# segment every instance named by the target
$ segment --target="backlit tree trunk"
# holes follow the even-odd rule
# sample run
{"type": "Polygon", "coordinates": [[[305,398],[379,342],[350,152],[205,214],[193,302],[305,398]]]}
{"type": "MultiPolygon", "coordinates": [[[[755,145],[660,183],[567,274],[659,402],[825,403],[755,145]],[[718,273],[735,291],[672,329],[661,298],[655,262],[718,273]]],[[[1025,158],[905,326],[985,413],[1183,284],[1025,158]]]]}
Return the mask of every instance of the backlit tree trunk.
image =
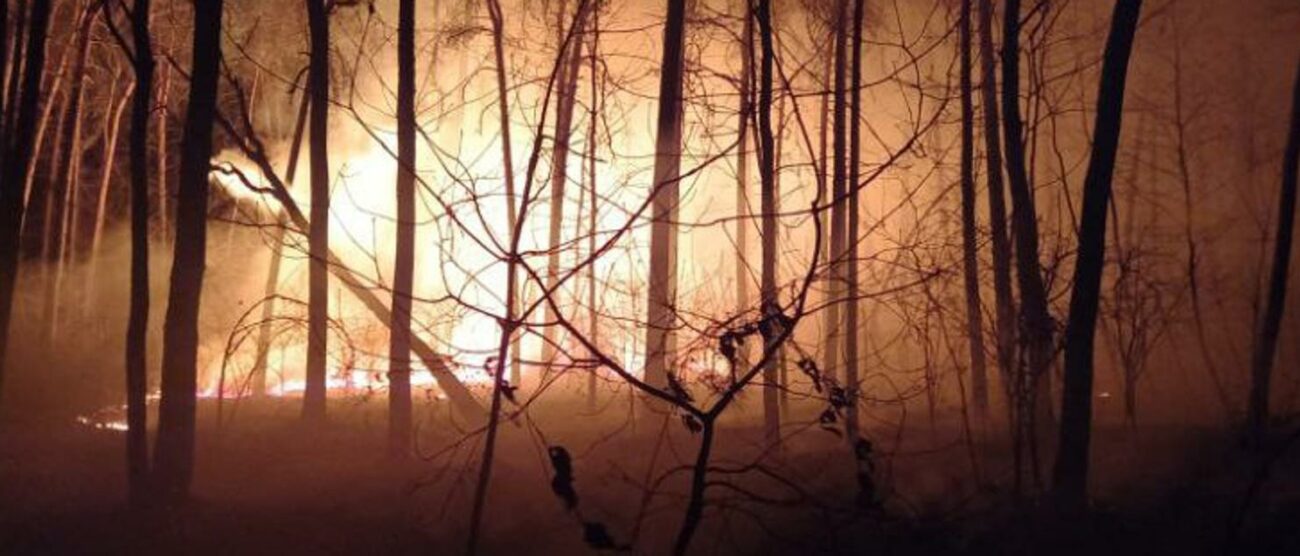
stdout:
{"type": "Polygon", "coordinates": [[[859,277],[858,260],[861,220],[858,182],[860,171],[862,111],[861,100],[863,32],[866,0],[854,0],[849,105],[849,137],[846,185],[850,190],[847,215],[847,256],[846,289],[848,298],[845,310],[845,386],[849,401],[845,417],[846,438],[852,446],[858,439],[858,411],[860,342],[859,325],[859,277]]]}
{"type": "Polygon", "coordinates": [[[834,52],[832,124],[831,216],[829,240],[829,279],[828,290],[829,302],[826,308],[825,350],[827,355],[824,363],[825,371],[829,376],[840,378],[841,369],[840,364],[844,356],[840,349],[839,339],[844,327],[840,304],[844,302],[846,279],[845,273],[846,261],[846,220],[847,112],[846,86],[848,77],[847,70],[849,0],[836,0],[836,16],[834,24],[834,52]]]}
{"type": "Polygon", "coordinates": [[[1021,297],[1019,324],[1023,360],[1014,379],[1016,386],[1012,402],[1017,409],[1015,413],[1016,439],[1025,442],[1036,478],[1038,469],[1037,450],[1040,429],[1049,424],[1041,420],[1039,410],[1051,401],[1039,395],[1038,384],[1046,378],[1053,355],[1053,321],[1049,312],[1038,255],[1039,240],[1036,213],[1031,186],[1027,171],[1019,102],[1019,62],[1020,0],[1007,0],[1003,17],[1002,76],[1003,80],[1002,101],[1004,144],[1012,202],[1012,232],[1016,247],[1016,271],[1021,297]]]}
{"type": "Polygon", "coordinates": [[[1091,153],[1085,181],[1074,282],[1066,334],[1065,365],[1060,432],[1053,487],[1058,502],[1067,510],[1077,511],[1085,508],[1092,410],[1093,354],[1102,271],[1104,267],[1107,208],[1110,201],[1113,174],[1121,127],[1127,71],[1142,0],[1117,0],[1103,59],[1091,153]]]}
{"type": "Polygon", "coordinates": [[[127,416],[127,468],[130,502],[137,507],[145,502],[148,494],[147,397],[147,336],[150,301],[149,278],[149,180],[148,139],[154,60],[150,40],[151,0],[135,0],[131,16],[135,85],[132,101],[131,126],[129,139],[131,256],[130,267],[130,294],[125,353],[127,416]]]}
{"type": "Polygon", "coordinates": [[[410,392],[410,354],[411,318],[415,255],[415,174],[416,168],[415,131],[415,0],[401,0],[399,6],[398,40],[397,125],[398,153],[396,187],[397,226],[389,348],[389,450],[394,455],[402,456],[409,452],[412,429],[412,406],[410,392]]]}
{"type": "Polygon", "coordinates": [[[194,460],[199,305],[204,273],[207,227],[206,219],[213,122],[216,106],[221,39],[222,0],[195,0],[193,57],[188,105],[182,138],[181,161],[176,221],[177,225],[167,311],[164,324],[162,386],[154,472],[155,484],[162,501],[178,504],[188,498],[194,460]]]}
{"type": "MultiPolygon", "coordinates": [[[[776,146],[772,122],[775,45],[770,0],[761,0],[756,14],[758,21],[761,46],[760,87],[758,105],[758,118],[760,150],[762,256],[761,281],[761,304],[762,318],[780,313],[776,279],[777,261],[776,182],[776,146]]],[[[778,395],[778,377],[777,358],[769,357],[764,360],[763,383],[764,432],[767,445],[774,446],[780,442],[778,395]]],[[[770,352],[777,343],[776,331],[769,328],[763,337],[764,352],[770,352]]],[[[752,32],[751,24],[746,23],[746,32],[752,32]]],[[[753,49],[747,49],[746,56],[751,53],[753,49]]],[[[753,40],[746,37],[747,45],[753,40]]],[[[747,22],[751,19],[747,11],[747,22]]]]}
{"type": "Polygon", "coordinates": [[[678,212],[682,125],[682,96],[686,7],[686,0],[668,0],[667,17],[664,30],[660,81],[652,196],[651,236],[646,337],[646,361],[645,382],[656,387],[666,387],[669,364],[675,349],[675,314],[677,255],[676,222],[678,212]]]}
{"type": "Polygon", "coordinates": [[[325,420],[328,331],[328,277],[330,184],[328,157],[328,122],[330,73],[329,62],[329,25],[326,0],[306,0],[310,37],[310,67],[308,75],[308,93],[310,97],[310,134],[309,138],[311,199],[308,246],[309,254],[309,268],[307,362],[302,413],[305,421],[319,424],[325,420]]]}
{"type": "Polygon", "coordinates": [[[985,359],[977,252],[978,246],[975,211],[976,197],[974,178],[974,115],[972,99],[971,14],[971,0],[961,0],[959,25],[961,121],[960,174],[963,269],[966,303],[967,334],[972,382],[972,392],[977,412],[982,417],[987,416],[988,402],[987,373],[985,359]]]}

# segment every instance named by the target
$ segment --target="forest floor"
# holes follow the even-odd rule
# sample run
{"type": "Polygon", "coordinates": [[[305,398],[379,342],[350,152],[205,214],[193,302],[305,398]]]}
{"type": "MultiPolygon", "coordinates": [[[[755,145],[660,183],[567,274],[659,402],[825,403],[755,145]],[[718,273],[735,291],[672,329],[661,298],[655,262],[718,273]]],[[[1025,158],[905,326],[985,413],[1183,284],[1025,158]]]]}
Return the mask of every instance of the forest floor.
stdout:
{"type": "MultiPolygon", "coordinates": [[[[1300,444],[1272,458],[1243,451],[1227,431],[1189,427],[1100,427],[1094,432],[1093,513],[1086,519],[1059,519],[1038,506],[1008,504],[1012,490],[1005,444],[987,442],[972,451],[963,440],[961,420],[949,417],[934,424],[868,428],[877,448],[877,474],[883,503],[879,511],[854,511],[852,463],[843,441],[812,424],[790,425],[785,450],[757,467],[759,431],[742,418],[721,425],[714,478],[727,483],[710,489],[711,506],[692,548],[696,554],[800,554],[1191,554],[1224,553],[1300,554],[1300,444]],[[1232,544],[1227,541],[1251,483],[1261,479],[1260,469],[1268,469],[1232,544]]],[[[331,423],[323,429],[306,429],[297,421],[298,400],[274,399],[226,408],[218,431],[213,401],[202,400],[194,501],[181,510],[134,512],[125,509],[123,433],[86,427],[71,418],[11,417],[0,429],[0,554],[440,554],[463,553],[482,436],[461,433],[442,407],[424,407],[419,458],[396,462],[384,454],[385,402],[379,399],[331,400],[331,423]]],[[[496,554],[562,554],[594,552],[583,541],[583,522],[601,522],[617,544],[634,543],[636,553],[666,554],[681,519],[687,473],[671,473],[653,495],[647,493],[647,469],[670,470],[692,461],[697,440],[675,419],[649,414],[629,419],[620,403],[597,415],[571,409],[585,404],[574,399],[535,407],[528,418],[504,425],[490,490],[482,552],[496,554]],[[545,448],[563,444],[573,455],[579,506],[569,513],[550,490],[551,469],[545,448]]]]}

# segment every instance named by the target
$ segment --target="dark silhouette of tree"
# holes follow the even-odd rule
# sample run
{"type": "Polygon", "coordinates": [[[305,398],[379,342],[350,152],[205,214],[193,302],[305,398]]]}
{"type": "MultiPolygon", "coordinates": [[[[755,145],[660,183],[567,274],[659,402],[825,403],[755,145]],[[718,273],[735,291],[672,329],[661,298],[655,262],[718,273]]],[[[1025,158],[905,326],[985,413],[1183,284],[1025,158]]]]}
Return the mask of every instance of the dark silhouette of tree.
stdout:
{"type": "Polygon", "coordinates": [[[854,0],[853,9],[850,68],[848,134],[848,154],[845,181],[850,190],[847,214],[847,270],[845,278],[848,297],[845,313],[845,385],[848,401],[845,411],[845,435],[851,446],[858,439],[858,411],[860,342],[859,323],[859,285],[858,252],[861,221],[858,183],[860,171],[862,112],[861,100],[863,32],[866,0],[854,0]]]}
{"type": "Polygon", "coordinates": [[[412,428],[412,406],[410,389],[411,351],[410,347],[412,298],[415,260],[415,177],[416,162],[415,63],[415,0],[400,0],[399,5],[398,39],[397,132],[398,151],[396,187],[397,225],[389,350],[389,449],[392,454],[400,456],[409,453],[412,428]]]}
{"type": "MultiPolygon", "coordinates": [[[[1011,246],[1007,229],[1004,175],[997,90],[997,72],[993,41],[992,0],[979,0],[978,8],[981,74],[981,102],[983,110],[983,123],[990,235],[995,305],[995,318],[996,354],[1001,377],[1007,394],[1009,405],[1014,406],[1011,387],[1015,361],[1015,304],[1011,282],[1011,246]]],[[[1008,407],[1013,417],[1015,409],[1008,407]]]]}
{"type": "Polygon", "coordinates": [[[221,46],[222,0],[197,0],[194,4],[193,56],[189,98],[182,138],[174,255],[164,328],[161,396],[153,476],[160,500],[167,503],[181,503],[188,497],[194,460],[199,305],[203,282],[206,253],[207,213],[213,120],[215,115],[221,46]]]}
{"type": "Polygon", "coordinates": [[[1142,0],[1117,0],[1103,57],[1091,153],[1085,179],[1074,281],[1065,341],[1065,369],[1058,450],[1054,472],[1053,494],[1063,509],[1076,512],[1085,508],[1092,410],[1093,356],[1102,272],[1104,268],[1107,209],[1110,202],[1113,175],[1121,128],[1127,71],[1142,0]]]}
{"type": "Polygon", "coordinates": [[[328,281],[330,183],[328,157],[328,125],[330,73],[329,62],[330,37],[327,0],[306,0],[310,38],[310,60],[308,79],[310,134],[309,139],[311,200],[308,245],[309,250],[307,363],[302,414],[305,421],[318,424],[324,422],[326,407],[326,374],[328,338],[328,281]]]}
{"type": "Polygon", "coordinates": [[[1251,358],[1251,384],[1247,420],[1247,428],[1251,443],[1257,446],[1262,443],[1268,426],[1269,412],[1270,382],[1285,303],[1297,200],[1297,166],[1300,162],[1300,71],[1298,71],[1293,88],[1291,116],[1283,159],[1282,175],[1278,205],[1278,220],[1271,272],[1265,310],[1254,337],[1251,358]]]}
{"type": "MultiPolygon", "coordinates": [[[[1016,271],[1020,294],[1019,334],[1022,350],[1020,367],[1015,374],[1012,401],[1016,409],[1013,421],[1016,431],[1013,436],[1018,451],[1027,450],[1035,479],[1039,472],[1038,452],[1039,430],[1048,425],[1045,413],[1051,401],[1039,392],[1047,389],[1051,361],[1054,355],[1053,338],[1055,325],[1050,314],[1038,256],[1039,234],[1032,189],[1027,171],[1022,122],[1019,103],[1020,0],[1007,0],[1003,17],[1002,82],[1001,107],[1007,170],[1013,205],[1012,216],[1012,231],[1016,252],[1016,271]]],[[[1016,483],[1020,484],[1020,466],[1017,464],[1016,483]]]]}
{"type": "Polygon", "coordinates": [[[646,383],[661,388],[668,385],[668,366],[675,348],[675,299],[677,263],[676,216],[678,212],[682,125],[682,96],[686,7],[686,0],[668,0],[660,78],[651,215],[651,233],[646,340],[646,383]]]}
{"type": "Polygon", "coordinates": [[[849,0],[836,0],[833,22],[834,44],[832,92],[831,183],[831,211],[829,244],[828,295],[830,300],[826,308],[826,328],[824,332],[826,359],[823,364],[829,376],[842,378],[840,365],[844,357],[839,341],[844,331],[844,319],[843,312],[849,309],[839,307],[845,298],[846,273],[847,244],[846,237],[847,124],[848,46],[850,7],[849,0]]]}
{"type": "Polygon", "coordinates": [[[133,506],[145,503],[148,492],[147,393],[147,335],[150,303],[149,280],[149,178],[148,139],[152,88],[155,63],[152,49],[150,28],[151,0],[134,0],[131,16],[132,36],[134,45],[131,54],[136,83],[132,101],[131,126],[129,139],[131,244],[130,297],[125,354],[126,358],[127,436],[127,463],[129,496],[133,506]]]}
{"type": "MultiPolygon", "coordinates": [[[[31,4],[20,97],[7,99],[10,105],[17,104],[15,126],[11,129],[6,128],[3,140],[3,172],[0,176],[0,399],[2,399],[6,357],[8,352],[9,333],[19,261],[19,242],[25,207],[25,187],[32,157],[38,103],[41,97],[40,84],[45,64],[46,38],[49,26],[50,0],[33,0],[31,4]]],[[[12,79],[19,78],[15,64],[12,79]]]]}
{"type": "MultiPolygon", "coordinates": [[[[751,10],[746,10],[746,21],[758,20],[761,47],[759,96],[757,109],[760,155],[762,255],[761,284],[761,310],[764,315],[780,312],[777,294],[777,233],[776,147],[772,123],[773,95],[773,68],[775,55],[774,36],[770,0],[759,0],[758,10],[751,15],[751,10]]],[[[763,376],[764,385],[763,396],[765,441],[771,446],[779,443],[778,371],[777,358],[769,357],[764,361],[763,376]]],[[[769,352],[777,348],[776,330],[768,329],[763,335],[764,352],[769,352]]],[[[752,32],[752,23],[746,23],[746,32],[752,32]]],[[[747,38],[747,43],[752,44],[752,38],[747,38]]],[[[752,4],[746,0],[747,8],[752,4]]],[[[745,55],[752,53],[750,48],[745,55]]]]}
{"type": "Polygon", "coordinates": [[[978,241],[976,234],[974,166],[974,114],[972,98],[972,75],[971,0],[962,0],[960,7],[959,26],[960,59],[959,66],[961,113],[960,177],[963,262],[963,273],[966,303],[967,334],[974,404],[981,417],[987,416],[988,406],[988,393],[977,255],[978,241]]]}

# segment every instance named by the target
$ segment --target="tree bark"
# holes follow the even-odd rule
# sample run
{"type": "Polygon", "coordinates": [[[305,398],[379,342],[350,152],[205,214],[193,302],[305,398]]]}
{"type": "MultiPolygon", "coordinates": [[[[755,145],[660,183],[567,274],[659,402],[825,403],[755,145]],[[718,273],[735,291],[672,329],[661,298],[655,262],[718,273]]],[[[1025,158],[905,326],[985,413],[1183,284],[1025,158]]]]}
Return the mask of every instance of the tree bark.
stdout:
{"type": "Polygon", "coordinates": [[[33,139],[37,108],[41,96],[40,85],[45,59],[46,37],[48,31],[50,0],[32,0],[21,96],[18,100],[16,127],[4,139],[6,147],[0,185],[0,400],[3,400],[5,367],[17,272],[21,223],[25,209],[25,184],[32,156],[33,139]]]}
{"type": "Polygon", "coordinates": [[[162,390],[154,467],[157,491],[163,503],[179,503],[188,498],[194,459],[199,304],[203,283],[206,248],[206,221],[213,122],[216,106],[221,39],[222,0],[196,0],[194,7],[193,57],[187,113],[183,130],[173,266],[164,331],[162,390]]]}
{"type": "Polygon", "coordinates": [[[151,47],[150,17],[152,0],[134,0],[131,22],[134,47],[133,66],[136,81],[132,101],[131,126],[129,140],[131,253],[130,270],[130,294],[125,353],[127,413],[127,465],[129,500],[137,508],[147,501],[149,472],[147,434],[147,334],[150,303],[149,276],[149,184],[148,138],[152,87],[155,63],[151,47]]]}
{"type": "Polygon", "coordinates": [[[675,310],[677,259],[676,223],[678,211],[683,106],[682,101],[686,7],[686,0],[668,0],[667,18],[665,23],[660,81],[652,197],[652,213],[646,339],[646,362],[645,381],[652,386],[662,388],[668,386],[667,376],[669,363],[675,350],[675,310]]]}
{"type": "Polygon", "coordinates": [[[1267,300],[1263,317],[1258,326],[1252,346],[1251,383],[1247,428],[1251,443],[1256,446],[1262,445],[1268,425],[1269,411],[1270,383],[1286,296],[1297,199],[1297,165],[1300,161],[1300,70],[1298,70],[1293,90],[1291,118],[1283,160],[1281,187],[1278,205],[1278,223],[1267,300]]]}
{"type": "MultiPolygon", "coordinates": [[[[776,185],[775,142],[772,121],[775,43],[770,0],[759,0],[756,16],[759,26],[761,49],[758,121],[760,178],[762,247],[761,259],[761,319],[780,313],[776,279],[777,259],[776,185]]],[[[763,363],[763,408],[765,441],[769,447],[780,444],[780,417],[777,357],[766,357],[763,363]]],[[[777,331],[764,326],[764,352],[770,352],[777,343],[777,331]]],[[[746,23],[747,31],[752,26],[746,23]]],[[[752,18],[747,14],[747,22],[752,18]]]]}
{"type": "Polygon", "coordinates": [[[840,364],[845,355],[840,350],[839,338],[844,325],[840,304],[844,301],[847,277],[845,273],[846,265],[850,264],[846,250],[846,228],[847,130],[847,61],[850,8],[849,0],[836,0],[836,18],[834,26],[834,61],[832,121],[832,172],[831,187],[832,191],[830,233],[828,294],[830,298],[826,308],[825,348],[827,356],[824,366],[828,376],[842,378],[840,364]]]}
{"type": "Polygon", "coordinates": [[[972,383],[972,394],[977,411],[982,418],[987,416],[988,408],[987,372],[985,359],[977,252],[978,248],[975,211],[976,197],[974,178],[974,114],[972,98],[972,79],[971,0],[961,0],[959,23],[961,124],[960,168],[961,212],[963,247],[963,269],[966,303],[967,332],[972,383]]]}
{"type": "Polygon", "coordinates": [[[1085,177],[1077,259],[1066,334],[1065,371],[1058,452],[1054,472],[1054,495],[1067,511],[1080,511],[1086,507],[1086,495],[1091,418],[1094,342],[1102,273],[1104,268],[1107,207],[1110,201],[1114,168],[1121,128],[1127,71],[1142,0],[1118,0],[1115,6],[1103,59],[1093,135],[1093,148],[1085,177]]]}
{"type": "Polygon", "coordinates": [[[1015,422],[1018,432],[1016,437],[1028,443],[1029,454],[1037,476],[1037,448],[1039,432],[1047,423],[1038,421],[1040,405],[1050,403],[1048,399],[1039,399],[1038,384],[1048,374],[1053,353],[1053,321],[1049,311],[1038,256],[1038,230],[1031,184],[1027,173],[1019,101],[1019,60],[1020,0],[1007,0],[1003,18],[1002,75],[1003,81],[1002,100],[1004,147],[1012,201],[1012,232],[1016,247],[1016,271],[1021,297],[1019,323],[1024,362],[1017,373],[1012,403],[1017,408],[1015,422]]]}
{"type": "Polygon", "coordinates": [[[310,35],[310,64],[308,78],[310,133],[309,139],[311,200],[308,243],[309,267],[307,362],[302,416],[305,422],[319,424],[324,422],[326,410],[326,389],[328,334],[328,281],[330,184],[328,157],[328,122],[330,73],[329,62],[329,23],[326,4],[327,0],[306,0],[310,35]]]}
{"type": "MultiPolygon", "coordinates": [[[[750,285],[748,253],[749,248],[748,231],[752,224],[750,220],[748,187],[749,177],[749,131],[754,110],[752,84],[754,77],[753,63],[754,47],[753,41],[755,16],[751,0],[741,0],[743,19],[741,42],[742,53],[741,58],[742,68],[739,85],[739,97],[736,170],[737,179],[735,200],[736,206],[735,236],[737,256],[735,262],[736,312],[741,315],[749,310],[750,285]]],[[[739,361],[746,361],[746,351],[742,346],[739,350],[740,354],[739,361]]]]}
{"type": "Polygon", "coordinates": [[[849,104],[849,146],[846,186],[851,188],[847,217],[848,267],[846,276],[848,299],[845,318],[846,341],[845,364],[845,386],[850,405],[846,409],[845,423],[847,440],[853,445],[858,439],[859,350],[859,289],[858,251],[861,222],[858,179],[860,172],[862,107],[861,102],[863,33],[866,0],[854,0],[849,104]]]}
{"type": "Polygon", "coordinates": [[[415,173],[416,169],[415,128],[415,0],[401,0],[399,4],[398,42],[397,120],[398,166],[396,182],[396,239],[392,302],[391,309],[389,355],[389,448],[391,455],[404,456],[410,451],[412,428],[412,404],[410,391],[411,351],[410,346],[415,255],[415,173]]]}

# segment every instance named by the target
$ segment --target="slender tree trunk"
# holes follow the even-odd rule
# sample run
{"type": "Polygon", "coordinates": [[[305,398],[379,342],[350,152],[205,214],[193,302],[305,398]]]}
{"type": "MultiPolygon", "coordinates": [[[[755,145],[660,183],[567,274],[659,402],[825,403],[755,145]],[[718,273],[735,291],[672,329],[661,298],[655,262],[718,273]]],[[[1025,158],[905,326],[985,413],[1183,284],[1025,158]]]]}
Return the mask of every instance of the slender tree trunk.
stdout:
{"type": "MultiPolygon", "coordinates": [[[[580,40],[584,18],[584,13],[578,13],[573,18],[574,33],[566,33],[564,24],[567,14],[567,2],[561,2],[557,18],[557,45],[570,49],[561,55],[560,59],[567,55],[567,62],[561,64],[556,99],[557,107],[552,155],[548,256],[545,286],[558,305],[560,296],[556,290],[560,272],[560,260],[566,186],[568,179],[568,160],[571,149],[573,117],[577,91],[577,82],[581,61],[582,44],[580,40]],[[568,34],[572,36],[565,47],[568,34]]],[[[554,364],[556,335],[560,327],[548,325],[544,327],[541,361],[543,365],[554,364]]],[[[545,323],[552,323],[555,319],[550,304],[544,304],[545,323]]],[[[586,9],[581,1],[577,7],[580,12],[586,9]]]]}
{"type": "Polygon", "coordinates": [[[678,211],[683,106],[682,101],[686,7],[686,0],[668,0],[661,66],[653,186],[647,322],[646,333],[646,383],[656,387],[666,387],[669,364],[675,352],[675,313],[677,258],[677,232],[676,223],[678,211]]]}
{"type": "Polygon", "coordinates": [[[135,86],[132,98],[131,126],[129,139],[131,246],[130,277],[130,295],[125,354],[127,412],[127,466],[129,498],[132,505],[138,507],[147,502],[149,471],[147,433],[147,335],[150,301],[149,278],[149,192],[148,133],[154,65],[150,32],[151,0],[135,0],[131,20],[132,25],[135,86]]]}
{"type": "Polygon", "coordinates": [[[1085,179],[1078,252],[1066,334],[1065,371],[1058,452],[1054,472],[1054,493],[1058,503],[1070,512],[1085,509],[1092,408],[1093,357],[1096,322],[1105,252],[1106,210],[1110,199],[1115,161],[1120,136],[1127,71],[1142,0],[1117,0],[1104,54],[1093,137],[1093,147],[1085,179]]]}
{"type": "Polygon", "coordinates": [[[831,224],[829,258],[829,282],[828,293],[830,300],[826,308],[826,335],[824,339],[827,358],[824,365],[827,376],[842,378],[840,364],[844,356],[839,347],[839,341],[844,325],[840,304],[844,302],[846,281],[845,268],[850,262],[846,260],[846,210],[847,126],[847,105],[846,93],[848,74],[847,61],[850,8],[849,0],[836,0],[836,10],[837,16],[835,20],[832,135],[831,224]]]}
{"type": "Polygon", "coordinates": [[[1021,299],[1019,322],[1024,361],[1015,381],[1018,387],[1013,401],[1018,409],[1016,423],[1019,428],[1018,436],[1028,444],[1029,454],[1037,478],[1037,449],[1039,429],[1049,424],[1038,420],[1039,404],[1048,404],[1049,400],[1039,398],[1037,384],[1048,374],[1053,353],[1053,321],[1049,311],[1038,258],[1038,230],[1031,185],[1027,174],[1019,100],[1019,64],[1020,0],[1007,0],[1003,18],[1002,75],[1003,80],[1002,101],[1004,145],[1012,202],[1012,231],[1017,253],[1015,260],[1021,299]]]}
{"type": "Polygon", "coordinates": [[[966,299],[967,333],[972,381],[972,393],[976,410],[981,418],[986,418],[988,411],[988,393],[978,268],[975,206],[976,200],[974,177],[974,114],[972,98],[972,79],[971,0],[961,0],[959,25],[961,121],[960,174],[962,234],[963,240],[963,269],[966,299]]]}
{"type": "MultiPolygon", "coordinates": [[[[508,99],[507,70],[505,59],[505,40],[504,17],[498,0],[485,0],[492,26],[493,48],[497,86],[498,109],[502,147],[502,165],[505,182],[507,221],[509,229],[513,231],[517,220],[517,205],[510,123],[510,111],[508,99]]],[[[510,382],[518,387],[522,382],[521,359],[521,340],[517,337],[510,341],[510,382]]],[[[518,296],[508,296],[515,299],[518,304],[518,296]]],[[[518,308],[512,306],[509,308],[512,312],[518,308]]]]}
{"type": "Polygon", "coordinates": [[[25,209],[24,188],[33,152],[33,138],[37,108],[41,96],[40,85],[44,65],[50,6],[49,0],[32,0],[25,64],[20,98],[18,102],[16,125],[11,134],[6,134],[4,164],[0,184],[0,399],[2,401],[9,333],[18,267],[18,253],[22,219],[25,209]]]}
{"type": "MultiPolygon", "coordinates": [[[[761,318],[780,314],[776,277],[778,237],[775,178],[776,172],[775,153],[776,149],[772,121],[775,43],[770,0],[759,0],[756,16],[760,34],[761,52],[760,67],[760,87],[758,103],[758,125],[761,202],[762,257],[761,264],[761,318]]],[[[764,359],[763,376],[763,397],[765,441],[769,447],[780,444],[780,409],[778,405],[778,371],[776,358],[768,357],[764,359]]],[[[778,340],[777,330],[764,326],[764,353],[773,349],[778,340]]],[[[752,33],[751,17],[747,9],[746,31],[752,33]]],[[[747,45],[752,43],[752,38],[746,37],[747,45]]],[[[753,52],[751,47],[746,52],[747,56],[753,52]]]]}
{"type": "Polygon", "coordinates": [[[1268,425],[1269,413],[1270,381],[1285,303],[1297,199],[1297,165],[1300,161],[1300,71],[1298,71],[1293,90],[1291,118],[1283,160],[1281,188],[1278,205],[1278,223],[1266,305],[1253,342],[1251,364],[1251,385],[1247,424],[1251,442],[1256,446],[1262,445],[1268,425]]]}
{"type": "Polygon", "coordinates": [[[399,4],[397,110],[398,169],[396,183],[397,225],[389,351],[389,450],[392,455],[405,456],[410,450],[412,427],[412,406],[410,390],[411,354],[410,344],[415,254],[415,175],[416,168],[415,130],[415,0],[401,0],[399,4]]]}
{"type": "Polygon", "coordinates": [[[1000,123],[996,85],[996,64],[994,55],[991,0],[978,0],[978,5],[981,75],[981,102],[983,110],[983,123],[986,170],[988,182],[989,214],[995,301],[995,333],[997,337],[997,358],[1001,376],[1011,404],[1010,394],[1015,355],[1015,306],[1011,283],[1011,248],[1006,227],[1006,211],[1003,161],[1001,152],[1000,123]]]}
{"type": "MultiPolygon", "coordinates": [[[[741,0],[743,20],[741,43],[741,60],[742,68],[739,86],[739,97],[736,172],[737,179],[735,200],[736,206],[735,235],[737,256],[735,262],[736,312],[741,315],[749,310],[750,284],[748,254],[749,248],[748,231],[752,224],[750,220],[748,187],[749,177],[749,133],[753,111],[752,84],[754,77],[753,63],[754,47],[753,41],[754,29],[754,17],[751,0],[741,0]]],[[[743,345],[740,349],[739,362],[748,361],[743,345]]]]}
{"type": "Polygon", "coordinates": [[[183,131],[177,213],[177,229],[167,311],[164,326],[162,388],[155,460],[155,484],[162,501],[173,504],[183,502],[188,496],[192,475],[194,458],[199,304],[202,290],[206,252],[206,219],[213,122],[216,106],[221,40],[222,0],[196,0],[194,7],[194,40],[189,103],[183,131]]]}
{"type": "Polygon", "coordinates": [[[308,82],[310,130],[309,142],[310,162],[311,200],[308,246],[309,255],[308,330],[306,378],[302,415],[306,422],[320,424],[324,422],[326,410],[326,389],[329,303],[328,294],[329,219],[330,192],[328,154],[328,121],[330,72],[329,63],[329,25],[326,0],[306,0],[311,43],[308,82]]]}
{"type": "MultiPolygon", "coordinates": [[[[589,47],[589,70],[591,83],[588,118],[588,127],[586,144],[587,180],[590,191],[590,205],[588,213],[588,257],[596,254],[599,216],[599,191],[597,183],[597,171],[598,125],[600,110],[599,67],[599,24],[600,6],[598,2],[592,9],[591,41],[589,47]]],[[[599,337],[596,272],[594,264],[588,264],[587,269],[587,312],[590,341],[594,345],[599,345],[599,337]]],[[[587,405],[589,411],[595,411],[597,400],[597,369],[593,368],[588,376],[587,391],[587,405]]]]}
{"type": "Polygon", "coordinates": [[[845,310],[845,386],[850,405],[846,408],[845,423],[846,438],[852,447],[858,441],[859,347],[859,267],[859,251],[861,218],[858,181],[860,172],[862,107],[861,101],[863,30],[866,0],[854,0],[849,105],[849,137],[846,186],[851,188],[848,201],[847,228],[847,263],[846,286],[848,301],[845,310]]]}

